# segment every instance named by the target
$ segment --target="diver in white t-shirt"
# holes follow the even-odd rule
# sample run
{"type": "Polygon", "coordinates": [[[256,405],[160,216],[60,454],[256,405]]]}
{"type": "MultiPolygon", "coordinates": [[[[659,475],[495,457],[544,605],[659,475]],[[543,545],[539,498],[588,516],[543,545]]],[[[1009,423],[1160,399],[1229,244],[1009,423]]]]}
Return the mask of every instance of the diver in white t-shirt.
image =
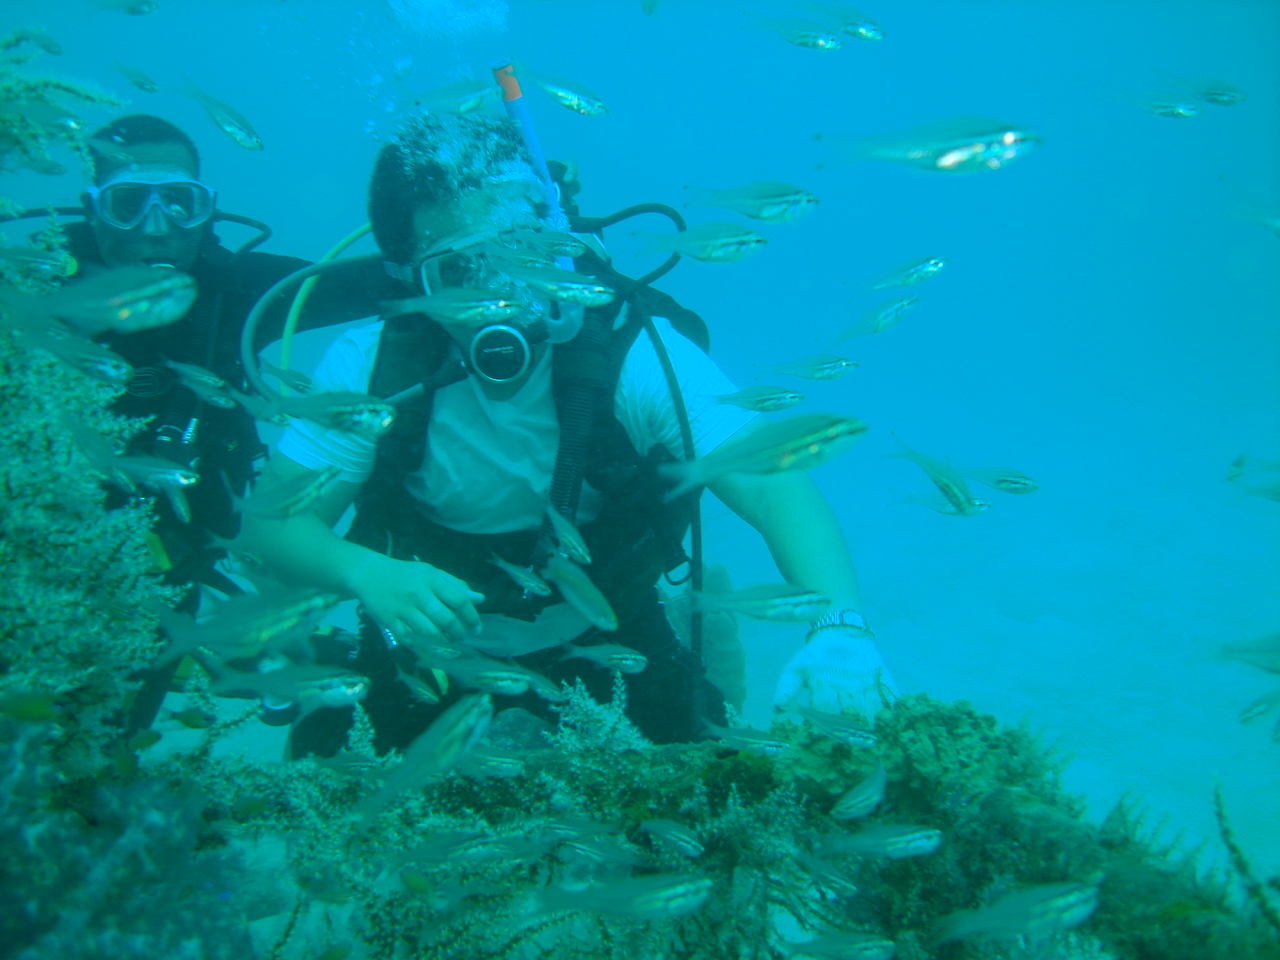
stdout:
{"type": "MultiPolygon", "coordinates": [[[[325,467],[338,467],[338,479],[311,512],[278,519],[245,516],[245,536],[266,566],[283,577],[358,598],[363,630],[354,666],[372,679],[363,705],[374,725],[378,750],[406,747],[465,687],[489,689],[498,708],[517,705],[547,717],[558,681],[581,679],[599,700],[610,696],[614,666],[626,675],[628,715],[657,744],[695,739],[702,721],[724,722],[722,701],[670,629],[657,598],[657,578],[689,561],[682,546],[698,491],[671,498],[659,467],[691,452],[703,457],[748,424],[755,414],[715,401],[735,387],[692,339],[691,314],[649,287],[607,291],[552,286],[575,281],[536,264],[537,247],[569,226],[560,210],[551,210],[517,134],[505,119],[434,114],[412,119],[379,154],[369,192],[370,224],[390,271],[405,282],[405,298],[334,342],[314,376],[315,390],[395,397],[397,414],[392,430],[377,440],[297,419],[287,430],[258,489],[325,467]],[[532,687],[490,665],[504,661],[552,680],[532,687]],[[437,703],[428,665],[455,677],[437,703]],[[353,502],[357,513],[345,540],[332,529],[353,502]],[[607,660],[618,646],[644,659],[607,660]],[[678,392],[688,420],[682,424],[673,394],[678,392]],[[507,659],[482,662],[476,649],[507,659]]],[[[777,697],[785,705],[875,713],[878,681],[893,686],[864,621],[854,569],[833,512],[805,473],[722,475],[706,487],[762,535],[785,580],[833,598],[833,612],[814,624],[809,643],[784,670],[777,697]]],[[[345,741],[351,710],[329,709],[306,716],[292,734],[294,754],[334,753],[345,741]]],[[[575,262],[586,275],[605,263],[587,253],[575,262]]]]}

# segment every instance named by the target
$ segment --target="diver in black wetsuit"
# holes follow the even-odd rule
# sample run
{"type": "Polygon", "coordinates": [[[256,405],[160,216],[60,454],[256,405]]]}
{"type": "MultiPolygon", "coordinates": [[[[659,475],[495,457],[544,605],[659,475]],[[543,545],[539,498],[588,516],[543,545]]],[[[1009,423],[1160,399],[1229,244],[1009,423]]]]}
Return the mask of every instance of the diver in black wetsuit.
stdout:
{"type": "MultiPolygon", "coordinates": [[[[233,254],[213,232],[216,192],[201,181],[198,151],[188,135],[166,121],[146,114],[121,117],[96,132],[89,141],[94,161],[94,185],[83,194],[86,221],[66,225],[70,253],[77,259],[79,278],[106,268],[142,264],[170,266],[195,277],[200,295],[187,316],[171,325],[134,332],[112,334],[105,344],[131,364],[134,374],[111,408],[119,415],[152,419],[131,443],[130,453],[162,457],[197,470],[202,481],[186,491],[191,517],[179,517],[165,498],[155,498],[156,521],[149,540],[158,570],[169,583],[193,585],[177,609],[193,614],[199,605],[199,583],[233,594],[239,589],[213,566],[224,553],[209,537],[233,538],[239,529],[228,488],[242,495],[266,451],[250,414],[237,404],[224,409],[203,400],[181,382],[166,361],[197,365],[212,372],[236,389],[245,389],[239,344],[245,319],[259,297],[281,278],[309,264],[303,259],[253,251],[233,254]]],[[[367,276],[349,274],[323,280],[313,308],[302,314],[299,330],[350,321],[387,280],[380,270],[367,276]]],[[[135,705],[129,728],[148,726],[168,685],[170,677],[151,674],[135,705]]],[[[255,332],[257,351],[280,337],[286,311],[270,312],[255,332]]],[[[115,505],[129,499],[123,494],[114,495],[115,505]]]]}

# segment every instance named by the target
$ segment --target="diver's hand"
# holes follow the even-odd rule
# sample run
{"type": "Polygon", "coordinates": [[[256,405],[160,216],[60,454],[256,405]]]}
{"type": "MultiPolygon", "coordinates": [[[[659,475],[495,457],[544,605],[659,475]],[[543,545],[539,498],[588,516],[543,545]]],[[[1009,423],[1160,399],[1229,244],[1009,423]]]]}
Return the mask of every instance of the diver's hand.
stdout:
{"type": "Polygon", "coordinates": [[[882,705],[877,683],[881,683],[896,696],[898,689],[870,635],[864,631],[841,627],[828,627],[816,632],[805,646],[795,654],[783,669],[775,692],[774,704],[782,708],[797,705],[828,713],[858,712],[869,722],[882,705]]]}
{"type": "Polygon", "coordinates": [[[466,583],[444,571],[422,562],[397,560],[378,554],[372,554],[348,573],[348,585],[375,623],[396,638],[414,634],[434,640],[445,639],[457,643],[481,630],[480,620],[473,604],[484,601],[484,596],[469,589],[466,583]]]}

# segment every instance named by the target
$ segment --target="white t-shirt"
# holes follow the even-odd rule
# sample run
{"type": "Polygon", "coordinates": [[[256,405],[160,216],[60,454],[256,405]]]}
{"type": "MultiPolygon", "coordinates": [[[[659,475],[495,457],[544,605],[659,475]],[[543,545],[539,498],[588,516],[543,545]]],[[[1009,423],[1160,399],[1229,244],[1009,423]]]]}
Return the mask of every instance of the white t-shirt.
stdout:
{"type": "MultiPolygon", "coordinates": [[[[500,533],[539,527],[545,508],[559,441],[559,426],[552,392],[551,351],[546,351],[519,392],[509,400],[489,399],[473,376],[439,389],[434,396],[423,467],[406,478],[406,486],[429,520],[454,530],[470,533],[500,533]]],[[[757,416],[753,412],[717,402],[715,396],[735,392],[735,385],[698,347],[673,330],[666,318],[653,319],[671,360],[687,408],[696,452],[701,458],[757,416]]],[[[661,444],[676,457],[684,457],[678,422],[661,366],[649,336],[642,330],[624,360],[615,395],[614,412],[637,451],[644,455],[655,444],[661,444]]],[[[283,434],[278,449],[283,455],[312,470],[329,464],[340,467],[340,479],[359,483],[368,479],[374,466],[375,442],[295,418],[283,434]]],[[[344,391],[367,393],[383,323],[379,321],[346,332],[331,345],[312,378],[315,392],[344,391]]],[[[596,516],[600,495],[584,484],[577,520],[580,524],[596,516]]]]}

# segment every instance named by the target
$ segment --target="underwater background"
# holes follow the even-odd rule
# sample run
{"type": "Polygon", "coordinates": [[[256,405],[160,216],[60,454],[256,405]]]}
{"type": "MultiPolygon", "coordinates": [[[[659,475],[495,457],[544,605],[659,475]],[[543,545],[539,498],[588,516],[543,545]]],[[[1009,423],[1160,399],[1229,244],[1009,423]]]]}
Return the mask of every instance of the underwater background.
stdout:
{"type": "MultiPolygon", "coordinates": [[[[1242,726],[1241,708],[1277,684],[1273,676],[1219,656],[1219,647],[1274,632],[1280,624],[1280,502],[1247,494],[1224,477],[1235,457],[1280,458],[1280,12],[1266,0],[1195,2],[866,2],[886,38],[826,52],[791,45],[752,18],[786,15],[786,3],[660,0],[648,16],[638,0],[278,0],[162,0],[155,13],[134,18],[78,0],[6,0],[0,27],[44,26],[66,51],[39,68],[94,82],[187,130],[202,151],[202,179],[217,187],[219,208],[267,221],[275,233],[263,250],[315,259],[362,222],[372,157],[420,92],[474,76],[505,55],[588,86],[608,104],[607,116],[579,117],[536,95],[530,104],[546,156],[578,163],[583,213],[601,215],[644,200],[673,204],[692,222],[742,219],[686,203],[690,186],[725,189],[764,179],[795,183],[820,197],[818,211],[800,222],[765,226],[768,248],[742,264],[684,262],[658,285],[708,321],[714,358],[741,387],[757,383],[758,365],[825,351],[831,335],[884,295],[867,287],[894,264],[911,257],[946,256],[946,269],[913,292],[921,301],[897,326],[840,348],[861,365],[843,380],[805,385],[804,408],[860,416],[872,430],[854,449],[814,473],[849,538],[878,645],[903,691],[968,702],[1006,723],[1025,721],[1069,758],[1062,780],[1097,822],[1126,793],[1206,863],[1226,862],[1213,812],[1217,783],[1238,842],[1263,877],[1280,872],[1280,747],[1268,737],[1273,718],[1242,726]],[[1030,129],[1044,142],[1006,169],[957,176],[841,157],[840,138],[876,135],[970,114],[1030,129]],[[1033,496],[991,494],[992,508],[980,517],[948,517],[904,500],[929,488],[919,470],[897,458],[891,430],[914,448],[966,465],[1012,465],[1040,483],[1033,496]],[[1169,88],[1167,76],[1223,78],[1248,98],[1186,119],[1155,116],[1140,105],[1147,92],[1169,88]],[[185,75],[247,116],[266,143],[263,153],[241,151],[179,90],[185,75]],[[136,92],[112,69],[115,61],[143,69],[162,85],[154,96],[136,92]],[[1249,199],[1272,210],[1271,231],[1246,216],[1249,199]]],[[[763,543],[713,498],[704,498],[707,562],[725,563],[736,586],[778,579],[763,543]]],[[[801,628],[743,623],[748,667],[747,723],[768,727],[775,676],[804,639],[801,628]]],[[[5,172],[2,193],[22,206],[75,203],[86,178],[76,167],[61,177],[5,172]]],[[[605,235],[617,269],[635,276],[655,265],[630,232],[666,227],[635,220],[605,235]]],[[[316,358],[336,327],[300,342],[301,355],[316,358]]]]}

